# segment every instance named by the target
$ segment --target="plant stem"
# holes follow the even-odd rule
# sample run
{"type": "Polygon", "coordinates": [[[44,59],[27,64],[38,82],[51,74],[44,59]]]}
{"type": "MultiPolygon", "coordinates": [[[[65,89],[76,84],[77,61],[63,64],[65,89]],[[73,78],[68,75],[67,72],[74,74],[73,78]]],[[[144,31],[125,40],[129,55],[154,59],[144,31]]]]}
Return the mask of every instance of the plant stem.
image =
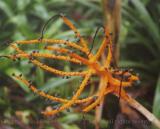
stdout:
{"type": "Polygon", "coordinates": [[[119,49],[118,44],[120,31],[121,19],[121,0],[101,0],[103,10],[104,20],[104,25],[107,26],[112,34],[113,48],[113,55],[114,63],[116,63],[116,65],[119,59],[119,49]]]}
{"type": "Polygon", "coordinates": [[[126,99],[126,100],[130,106],[137,110],[138,111],[143,115],[154,125],[160,129],[160,121],[153,115],[155,114],[153,114],[149,111],[142,105],[134,99],[130,97],[128,98],[130,99],[126,99]]]}

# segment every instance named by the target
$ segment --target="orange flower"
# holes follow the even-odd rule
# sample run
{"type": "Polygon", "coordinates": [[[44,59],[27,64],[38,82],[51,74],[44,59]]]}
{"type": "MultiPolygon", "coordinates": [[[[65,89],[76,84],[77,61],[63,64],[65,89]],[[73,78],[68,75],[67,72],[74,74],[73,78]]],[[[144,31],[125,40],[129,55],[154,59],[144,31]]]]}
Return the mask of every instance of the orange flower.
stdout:
{"type": "Polygon", "coordinates": [[[50,115],[54,115],[64,110],[69,108],[75,104],[81,104],[86,103],[84,109],[83,107],[82,112],[88,112],[93,109],[102,102],[105,96],[109,93],[115,94],[115,95],[120,97],[125,100],[129,99],[129,97],[125,91],[124,88],[132,85],[133,82],[139,80],[139,78],[128,71],[116,70],[112,67],[111,68],[112,55],[111,51],[112,47],[111,37],[110,36],[109,31],[106,26],[104,32],[105,35],[99,48],[96,54],[94,55],[91,53],[88,47],[88,43],[83,39],[78,31],[74,25],[65,17],[61,15],[61,17],[66,25],[75,32],[76,36],[80,39],[79,44],[63,40],[53,39],[28,40],[20,41],[11,44],[11,47],[15,49],[17,53],[14,55],[9,55],[8,57],[14,60],[18,58],[25,58],[29,59],[31,63],[40,68],[47,71],[60,76],[80,76],[84,78],[80,85],[78,89],[72,97],[71,99],[64,99],[49,95],[44,92],[39,90],[28,81],[21,77],[16,75],[13,76],[27,85],[32,91],[41,96],[50,100],[62,103],[62,106],[57,109],[53,109],[52,111],[47,111],[41,113],[48,116],[50,115]],[[75,71],[71,72],[65,72],[49,66],[41,62],[37,59],[38,57],[51,59],[55,59],[73,62],[73,63],[78,64],[82,64],[87,66],[86,70],[79,72],[75,71]],[[100,78],[100,84],[98,90],[95,94],[84,99],[79,99],[82,93],[87,85],[89,80],[93,75],[100,78]],[[37,44],[47,44],[44,49],[51,51],[55,51],[61,54],[65,54],[67,56],[61,55],[56,55],[49,53],[31,52],[33,53],[29,54],[17,46],[20,44],[22,45],[37,44]],[[106,59],[103,64],[99,61],[102,54],[107,48],[108,52],[106,59]],[[71,51],[73,48],[80,51],[86,55],[85,57],[79,55],[71,51]],[[69,48],[56,47],[52,44],[65,44],[69,48]],[[122,78],[122,76],[125,77],[125,82],[122,78]]]}

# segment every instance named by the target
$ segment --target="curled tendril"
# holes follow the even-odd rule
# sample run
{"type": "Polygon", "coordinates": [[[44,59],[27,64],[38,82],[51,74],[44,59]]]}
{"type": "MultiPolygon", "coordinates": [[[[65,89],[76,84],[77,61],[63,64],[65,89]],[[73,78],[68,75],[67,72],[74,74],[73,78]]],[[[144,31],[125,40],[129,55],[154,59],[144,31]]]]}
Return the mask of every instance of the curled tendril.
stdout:
{"type": "Polygon", "coordinates": [[[40,40],[42,40],[44,36],[44,33],[45,29],[47,26],[51,21],[55,21],[56,19],[63,16],[66,16],[62,13],[54,15],[50,18],[49,18],[43,26],[41,31],[41,35],[39,39],[40,40]]]}
{"type": "Polygon", "coordinates": [[[93,48],[95,41],[95,39],[97,35],[101,28],[102,29],[105,31],[105,27],[104,26],[100,26],[98,27],[97,28],[93,37],[93,38],[90,50],[88,54],[88,56],[91,52],[93,48]]]}

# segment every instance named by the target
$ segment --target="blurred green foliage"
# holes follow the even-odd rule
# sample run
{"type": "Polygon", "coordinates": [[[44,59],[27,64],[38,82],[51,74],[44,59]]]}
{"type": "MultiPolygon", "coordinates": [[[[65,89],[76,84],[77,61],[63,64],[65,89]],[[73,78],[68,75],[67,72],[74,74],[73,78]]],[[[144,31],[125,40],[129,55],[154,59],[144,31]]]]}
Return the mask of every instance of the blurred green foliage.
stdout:
{"type": "MultiPolygon", "coordinates": [[[[159,0],[128,0],[124,0],[122,3],[122,26],[120,39],[121,51],[121,59],[119,63],[120,67],[128,67],[135,68],[138,73],[139,71],[142,82],[141,86],[143,87],[147,86],[153,91],[152,99],[155,97],[154,101],[151,102],[144,98],[142,103],[148,103],[149,107],[152,107],[152,102],[153,102],[153,111],[155,115],[160,118],[159,100],[160,96],[158,76],[160,75],[160,57],[159,59],[160,51],[160,4],[159,0]]],[[[13,52],[11,49],[7,48],[8,43],[12,41],[27,39],[35,39],[39,38],[42,27],[47,20],[52,16],[56,14],[63,13],[67,14],[67,15],[79,29],[83,36],[93,36],[97,26],[103,24],[103,18],[101,5],[101,1],[97,0],[70,0],[72,1],[64,0],[13,0],[0,0],[0,28],[1,32],[0,39],[0,55],[8,54],[13,52]]],[[[2,119],[9,121],[16,116],[21,118],[22,122],[18,127],[10,125],[10,123],[6,124],[15,129],[22,128],[23,124],[29,128],[33,128],[33,124],[29,124],[33,118],[35,120],[40,118],[43,120],[47,119],[41,116],[40,112],[45,109],[46,106],[54,106],[54,104],[47,103],[42,99],[32,94],[29,89],[19,82],[15,82],[11,75],[13,73],[22,73],[27,79],[31,79],[36,86],[50,94],[54,94],[58,93],[60,96],[67,97],[72,95],[72,93],[78,85],[79,78],[75,78],[63,79],[44,72],[41,69],[37,68],[30,64],[25,60],[18,62],[13,62],[4,58],[0,58],[0,112],[2,119]]],[[[56,19],[53,23],[49,24],[45,32],[45,37],[50,38],[60,38],[64,39],[75,40],[74,33],[64,26],[62,20],[56,19]]],[[[59,119],[60,124],[62,125],[64,129],[80,129],[82,119],[81,114],[76,113],[64,112],[59,119]]],[[[65,63],[65,64],[58,62],[49,62],[67,71],[71,71],[70,66],[73,64],[65,63]]],[[[55,123],[49,123],[45,122],[42,124],[38,124],[36,128],[43,126],[44,129],[51,129],[55,123]]],[[[86,119],[88,119],[90,124],[86,126],[89,128],[93,128],[94,115],[86,115],[86,119]]],[[[102,128],[107,128],[107,120],[102,120],[101,125],[102,128]]],[[[24,49],[31,50],[30,46],[24,49]]],[[[79,68],[72,66],[74,70],[79,68]]],[[[88,93],[84,93],[85,96],[88,93]]]]}
{"type": "MultiPolygon", "coordinates": [[[[122,60],[120,61],[120,65],[124,67],[129,67],[136,68],[136,69],[140,74],[140,76],[142,80],[142,85],[151,87],[152,88],[148,88],[153,92],[152,97],[156,96],[153,105],[153,111],[158,118],[160,118],[158,106],[160,106],[158,101],[156,100],[160,97],[160,93],[158,89],[159,84],[158,80],[160,71],[159,69],[160,65],[160,57],[159,59],[160,51],[160,18],[159,20],[160,12],[160,2],[157,0],[155,1],[145,0],[142,2],[138,0],[133,0],[129,5],[130,6],[126,6],[126,4],[128,5],[127,1],[123,3],[123,15],[124,21],[122,22],[125,32],[125,37],[126,37],[121,45],[121,54],[122,60]]],[[[151,104],[152,106],[152,102],[148,102],[150,106],[151,104]]]]}

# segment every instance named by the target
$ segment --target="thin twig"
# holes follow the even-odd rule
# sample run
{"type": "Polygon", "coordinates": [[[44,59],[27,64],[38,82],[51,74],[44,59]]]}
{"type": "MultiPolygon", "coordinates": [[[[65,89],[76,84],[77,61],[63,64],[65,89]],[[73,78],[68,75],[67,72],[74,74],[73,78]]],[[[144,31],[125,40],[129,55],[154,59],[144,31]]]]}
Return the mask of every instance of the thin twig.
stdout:
{"type": "Polygon", "coordinates": [[[160,121],[149,111],[142,105],[134,99],[130,97],[128,98],[130,99],[126,99],[126,100],[130,106],[134,108],[147,118],[152,124],[153,122],[153,126],[154,125],[160,129],[160,121]]]}

